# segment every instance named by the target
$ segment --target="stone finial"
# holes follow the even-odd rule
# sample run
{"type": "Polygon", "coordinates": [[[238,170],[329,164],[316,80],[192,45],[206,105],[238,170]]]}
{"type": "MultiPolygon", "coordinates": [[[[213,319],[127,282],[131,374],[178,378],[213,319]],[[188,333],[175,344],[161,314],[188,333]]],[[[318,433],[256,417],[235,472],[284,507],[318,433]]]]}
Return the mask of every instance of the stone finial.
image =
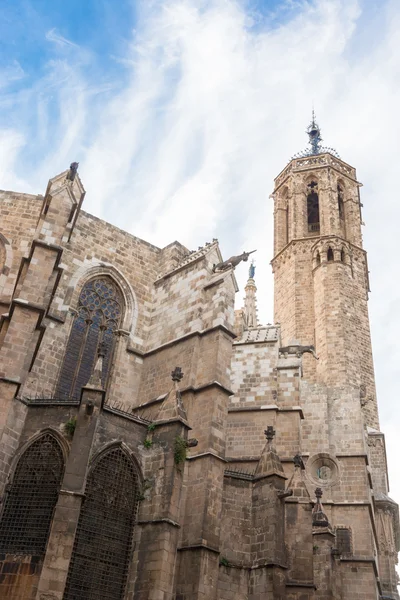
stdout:
{"type": "Polygon", "coordinates": [[[315,490],[316,502],[313,509],[312,514],[312,523],[314,527],[326,527],[331,528],[327,517],[323,510],[321,499],[323,494],[322,489],[318,487],[315,490]]]}
{"type": "Polygon", "coordinates": [[[182,371],[181,367],[175,367],[175,368],[171,373],[171,375],[172,381],[177,382],[177,383],[181,381],[184,375],[184,374],[182,371]]]}
{"type": "Polygon", "coordinates": [[[68,173],[66,177],[67,180],[74,181],[76,175],[78,170],[79,164],[78,162],[72,162],[70,165],[70,167],[68,173]]]}
{"type": "Polygon", "coordinates": [[[295,468],[299,468],[303,470],[305,469],[305,466],[302,458],[300,454],[296,454],[293,459],[293,460],[295,467],[295,468]]]}
{"type": "Polygon", "coordinates": [[[264,432],[265,435],[268,442],[269,443],[271,443],[273,440],[275,436],[276,432],[273,426],[267,426],[267,428],[264,432]]]}

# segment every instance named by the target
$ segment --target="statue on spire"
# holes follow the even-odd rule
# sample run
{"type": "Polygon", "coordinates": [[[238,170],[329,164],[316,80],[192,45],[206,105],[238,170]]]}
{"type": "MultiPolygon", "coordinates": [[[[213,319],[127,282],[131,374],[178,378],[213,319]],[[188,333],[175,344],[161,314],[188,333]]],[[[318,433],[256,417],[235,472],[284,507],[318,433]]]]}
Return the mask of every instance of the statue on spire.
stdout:
{"type": "Polygon", "coordinates": [[[255,266],[253,260],[249,268],[249,277],[245,289],[246,294],[244,299],[244,303],[243,314],[245,324],[245,328],[249,329],[258,326],[257,310],[256,293],[257,290],[254,279],[255,273],[255,266]]]}
{"type": "Polygon", "coordinates": [[[255,268],[254,261],[252,261],[250,266],[249,269],[249,279],[254,279],[255,272],[255,268]]]}

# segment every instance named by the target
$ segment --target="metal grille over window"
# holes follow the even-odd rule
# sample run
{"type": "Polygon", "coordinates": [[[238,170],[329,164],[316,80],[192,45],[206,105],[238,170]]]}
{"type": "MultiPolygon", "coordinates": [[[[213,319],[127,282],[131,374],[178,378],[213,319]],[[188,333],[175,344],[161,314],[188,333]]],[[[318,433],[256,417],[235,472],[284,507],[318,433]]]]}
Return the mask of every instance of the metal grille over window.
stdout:
{"type": "Polygon", "coordinates": [[[84,287],[80,295],[77,311],[68,342],[56,394],[56,398],[76,398],[80,396],[81,389],[88,381],[92,372],[97,356],[97,352],[100,344],[104,353],[102,377],[102,384],[105,388],[111,362],[111,358],[114,342],[114,334],[120,323],[122,311],[122,296],[116,285],[108,278],[99,278],[88,282],[84,287]]]}
{"type": "Polygon", "coordinates": [[[64,463],[62,451],[56,439],[50,434],[45,434],[29,446],[19,460],[14,477],[6,495],[5,502],[0,524],[0,553],[7,553],[40,556],[44,556],[54,510],[58,497],[64,469],[64,463]]]}
{"type": "Polygon", "coordinates": [[[74,545],[73,552],[63,600],[123,600],[131,549],[133,530],[136,514],[138,495],[138,476],[134,465],[120,448],[113,448],[103,455],[89,474],[74,545]]]}
{"type": "Polygon", "coordinates": [[[336,537],[336,547],[340,554],[345,554],[347,555],[352,554],[352,538],[351,529],[346,527],[338,527],[335,529],[336,537]]]}

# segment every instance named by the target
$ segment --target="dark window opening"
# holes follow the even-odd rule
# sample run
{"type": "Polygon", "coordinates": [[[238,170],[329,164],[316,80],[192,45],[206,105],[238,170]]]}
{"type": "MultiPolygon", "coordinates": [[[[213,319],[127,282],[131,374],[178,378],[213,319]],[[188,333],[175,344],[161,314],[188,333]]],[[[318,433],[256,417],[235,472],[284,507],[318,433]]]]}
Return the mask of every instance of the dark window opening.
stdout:
{"type": "Polygon", "coordinates": [[[119,328],[122,312],[122,300],[121,293],[113,282],[105,277],[89,281],[83,288],[79,298],[78,306],[67,345],[56,394],[58,398],[79,397],[81,389],[88,382],[97,358],[97,353],[100,343],[105,354],[103,362],[102,384],[105,388],[110,368],[115,336],[115,331],[119,328]]]}
{"type": "Polygon", "coordinates": [[[316,261],[317,265],[320,265],[321,263],[321,259],[319,251],[316,256],[316,261]]]}
{"type": "Polygon", "coordinates": [[[285,218],[286,236],[286,245],[289,241],[289,208],[287,207],[285,212],[286,212],[285,218]]]}
{"type": "Polygon", "coordinates": [[[331,247],[328,248],[327,256],[327,260],[329,261],[333,261],[334,259],[334,255],[333,251],[331,247]]]}
{"type": "Polygon", "coordinates": [[[307,196],[307,213],[308,231],[314,233],[320,231],[319,200],[317,192],[317,183],[313,181],[307,186],[310,190],[307,196]]]}
{"type": "Polygon", "coordinates": [[[28,447],[19,460],[11,485],[6,494],[5,502],[0,525],[0,553],[7,553],[40,556],[44,556],[45,552],[51,523],[61,484],[64,468],[64,462],[61,447],[52,434],[44,434],[28,447]]]}
{"type": "Polygon", "coordinates": [[[120,448],[114,448],[103,455],[89,474],[85,494],[85,500],[82,506],[63,600],[122,600],[124,594],[131,551],[132,536],[136,515],[138,496],[138,476],[134,465],[120,448]]]}
{"type": "Polygon", "coordinates": [[[346,527],[338,527],[335,529],[336,537],[336,547],[340,554],[348,554],[346,555],[352,554],[352,538],[351,529],[346,527]]]}
{"type": "Polygon", "coordinates": [[[341,251],[341,262],[345,263],[345,253],[343,249],[341,251]]]}
{"type": "Polygon", "coordinates": [[[344,219],[344,194],[343,189],[339,184],[337,187],[338,207],[339,215],[340,219],[344,219]]]}

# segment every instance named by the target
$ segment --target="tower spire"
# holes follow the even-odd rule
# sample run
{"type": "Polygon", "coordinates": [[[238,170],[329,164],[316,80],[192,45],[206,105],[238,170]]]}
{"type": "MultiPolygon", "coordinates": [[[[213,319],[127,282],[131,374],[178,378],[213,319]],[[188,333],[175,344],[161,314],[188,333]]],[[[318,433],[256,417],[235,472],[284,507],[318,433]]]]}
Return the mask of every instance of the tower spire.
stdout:
{"type": "Polygon", "coordinates": [[[258,323],[256,301],[256,292],[257,290],[254,278],[255,274],[255,267],[253,260],[249,268],[249,277],[245,289],[246,294],[244,300],[244,311],[243,311],[246,328],[257,327],[258,323]]]}
{"type": "Polygon", "coordinates": [[[309,137],[309,143],[311,147],[311,154],[319,154],[321,151],[321,147],[320,145],[322,141],[321,135],[321,131],[316,121],[314,107],[312,110],[312,120],[310,124],[307,129],[307,133],[309,137]]]}
{"type": "Polygon", "coordinates": [[[316,155],[320,154],[329,153],[338,158],[340,158],[337,152],[334,148],[322,146],[321,143],[323,140],[321,136],[321,130],[316,120],[315,111],[313,106],[312,111],[312,116],[311,123],[307,126],[306,132],[309,138],[309,146],[302,151],[294,155],[292,158],[299,158],[316,155]]]}

